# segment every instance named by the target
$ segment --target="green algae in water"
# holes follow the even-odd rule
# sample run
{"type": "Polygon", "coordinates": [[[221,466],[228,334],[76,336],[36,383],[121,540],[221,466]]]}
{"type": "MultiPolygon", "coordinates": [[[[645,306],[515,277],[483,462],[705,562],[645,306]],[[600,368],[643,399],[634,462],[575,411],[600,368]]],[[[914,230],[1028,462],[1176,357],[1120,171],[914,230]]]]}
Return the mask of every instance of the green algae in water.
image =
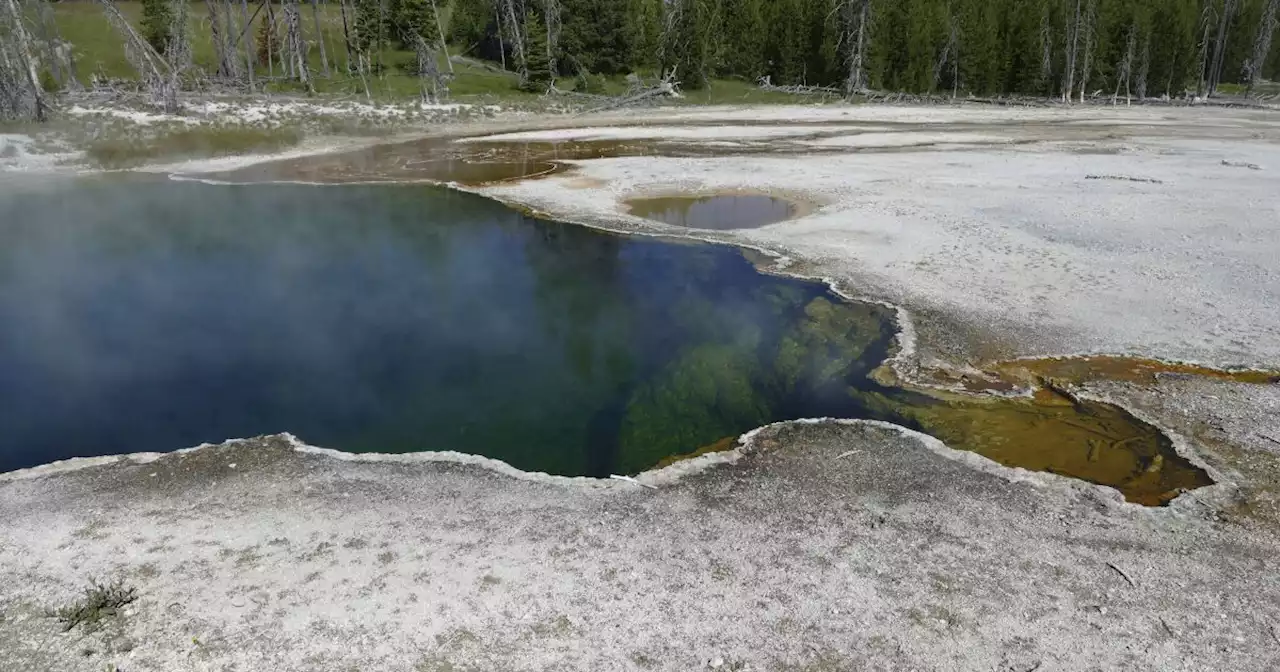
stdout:
{"type": "Polygon", "coordinates": [[[769,422],[806,417],[873,418],[904,424],[1006,464],[1049,471],[1118,487],[1132,500],[1156,505],[1209,479],[1174,452],[1166,436],[1114,406],[1045,396],[1015,400],[883,387],[868,376],[886,357],[893,335],[892,313],[879,305],[843,302],[818,283],[763,275],[733,248],[622,237],[526,217],[482,198],[427,186],[219,186],[131,178],[53,182],[0,194],[0,467],[0,472],[68,457],[167,450],[230,438],[289,431],[309,443],[354,452],[458,451],[496,457],[524,470],[590,476],[638,472],[684,454],[730,444],[727,439],[769,422]]]}
{"type": "MultiPolygon", "coordinates": [[[[759,357],[776,349],[815,298],[829,296],[822,285],[761,275],[736,249],[628,238],[528,218],[480,197],[422,186],[221,186],[142,179],[64,181],[0,196],[0,371],[0,471],[76,456],[169,450],[230,438],[289,431],[311,444],[357,452],[451,450],[492,456],[527,470],[595,476],[644,470],[663,459],[776,420],[807,414],[759,357]]],[[[888,337],[884,315],[871,331],[848,338],[880,342],[888,337]]]]}

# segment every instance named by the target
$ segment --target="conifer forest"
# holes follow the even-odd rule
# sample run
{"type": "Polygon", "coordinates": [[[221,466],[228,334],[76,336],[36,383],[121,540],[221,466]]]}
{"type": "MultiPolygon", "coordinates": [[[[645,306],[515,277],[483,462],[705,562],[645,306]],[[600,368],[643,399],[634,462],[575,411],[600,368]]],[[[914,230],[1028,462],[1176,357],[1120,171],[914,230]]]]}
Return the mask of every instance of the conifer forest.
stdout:
{"type": "Polygon", "coordinates": [[[75,64],[103,48],[101,40],[81,45],[61,27],[69,6],[90,6],[103,18],[102,30],[127,57],[134,77],[163,107],[172,107],[177,93],[201,81],[253,91],[267,81],[286,80],[301,91],[315,91],[316,82],[342,77],[357,89],[394,66],[420,80],[423,98],[445,97],[455,64],[463,59],[512,76],[515,88],[540,95],[566,77],[579,92],[595,93],[607,78],[651,77],[684,90],[698,90],[718,80],[737,80],[790,92],[846,96],[885,92],[950,97],[1020,96],[1072,102],[1100,99],[1201,99],[1223,94],[1250,94],[1280,72],[1280,0],[309,0],[144,0],[140,2],[0,0],[0,112],[9,117],[43,118],[49,93],[88,86],[93,75],[75,64]]]}

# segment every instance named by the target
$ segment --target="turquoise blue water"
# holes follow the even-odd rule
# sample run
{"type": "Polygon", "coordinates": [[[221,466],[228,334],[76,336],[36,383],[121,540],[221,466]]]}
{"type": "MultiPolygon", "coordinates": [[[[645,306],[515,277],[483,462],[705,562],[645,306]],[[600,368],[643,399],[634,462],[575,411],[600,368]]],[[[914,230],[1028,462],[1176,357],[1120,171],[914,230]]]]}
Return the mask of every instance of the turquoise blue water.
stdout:
{"type": "Polygon", "coordinates": [[[734,248],[627,238],[526,217],[480,197],[424,186],[221,186],[159,179],[101,178],[49,182],[0,195],[0,472],[74,456],[172,450],[206,442],[288,431],[310,444],[356,452],[453,450],[496,457],[523,469],[575,475],[633,472],[771,421],[828,414],[859,415],[845,390],[881,360],[891,337],[890,315],[877,307],[840,305],[821,285],[759,274],[734,248]]]}

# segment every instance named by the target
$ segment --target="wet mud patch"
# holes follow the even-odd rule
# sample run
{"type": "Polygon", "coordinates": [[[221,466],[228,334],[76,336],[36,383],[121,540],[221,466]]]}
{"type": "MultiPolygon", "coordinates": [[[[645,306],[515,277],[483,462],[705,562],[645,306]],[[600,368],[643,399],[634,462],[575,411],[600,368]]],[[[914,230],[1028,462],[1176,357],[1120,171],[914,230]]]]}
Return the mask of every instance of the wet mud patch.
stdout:
{"type": "Polygon", "coordinates": [[[541,177],[565,171],[573,161],[609,158],[652,156],[675,157],[717,156],[772,152],[777,148],[763,143],[702,144],[676,141],[640,140],[494,141],[460,142],[451,138],[431,138],[422,140],[374,146],[346,152],[269,162],[235,170],[202,174],[203,178],[240,184],[283,182],[304,182],[326,184],[394,182],[453,183],[470,186],[541,177]]]}
{"type": "Polygon", "coordinates": [[[699,196],[672,196],[630,199],[626,203],[628,212],[632,215],[684,228],[714,230],[727,230],[756,228],[792,219],[805,213],[809,209],[792,201],[763,193],[725,193],[699,196]]]}

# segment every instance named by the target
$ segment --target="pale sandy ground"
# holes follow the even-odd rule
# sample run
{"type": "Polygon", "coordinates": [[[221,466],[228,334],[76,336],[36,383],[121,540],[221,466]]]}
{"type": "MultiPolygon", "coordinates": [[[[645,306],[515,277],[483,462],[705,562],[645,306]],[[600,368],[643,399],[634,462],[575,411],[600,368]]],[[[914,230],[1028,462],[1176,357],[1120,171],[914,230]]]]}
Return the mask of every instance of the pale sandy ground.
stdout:
{"type": "MultiPolygon", "coordinates": [[[[875,424],[795,424],[761,430],[739,453],[640,478],[655,486],[532,477],[484,465],[421,459],[349,461],[276,438],[73,470],[54,468],[0,477],[0,670],[248,671],[765,670],[823,672],[878,670],[1273,670],[1280,666],[1280,388],[1165,376],[1156,386],[1096,384],[1085,393],[1117,401],[1163,427],[1221,481],[1157,510],[1122,503],[1114,491],[1055,477],[1009,470],[924,437],[875,424]],[[71,600],[89,576],[124,576],[139,589],[139,600],[99,633],[64,633],[43,611],[71,600]]],[[[809,217],[752,231],[694,235],[775,250],[793,258],[788,270],[832,277],[853,294],[902,304],[920,327],[918,349],[925,359],[958,363],[995,355],[1129,352],[1230,364],[1280,365],[1280,213],[1275,113],[1154,109],[1059,111],[833,107],[624,112],[599,121],[554,120],[555,127],[609,125],[589,133],[652,136],[654,125],[720,127],[707,142],[766,140],[796,154],[696,159],[606,159],[581,163],[576,172],[483,191],[567,219],[618,229],[673,233],[619,213],[627,195],[763,188],[823,205],[809,217]],[[1085,179],[1090,174],[1142,177],[1159,183],[1085,179]],[[760,130],[761,124],[816,126],[804,132],[760,130]]]]}

